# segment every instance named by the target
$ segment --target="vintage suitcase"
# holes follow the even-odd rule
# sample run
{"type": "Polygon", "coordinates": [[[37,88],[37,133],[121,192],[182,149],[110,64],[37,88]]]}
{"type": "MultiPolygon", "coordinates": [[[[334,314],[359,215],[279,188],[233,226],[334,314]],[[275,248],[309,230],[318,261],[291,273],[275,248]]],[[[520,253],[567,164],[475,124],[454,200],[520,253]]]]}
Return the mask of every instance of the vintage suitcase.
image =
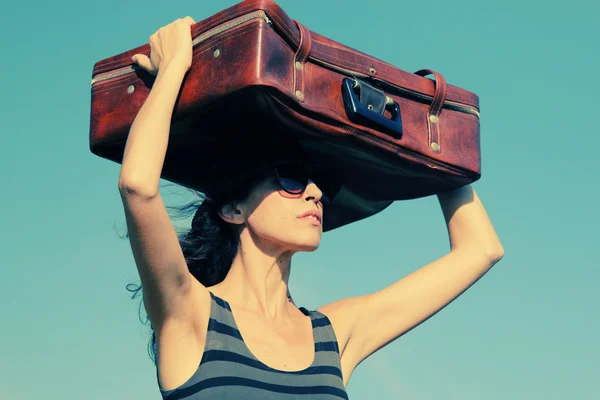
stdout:
{"type": "MultiPolygon", "coordinates": [[[[162,173],[165,179],[202,192],[227,182],[227,174],[235,172],[235,161],[227,157],[228,149],[270,146],[269,135],[283,135],[298,141],[314,157],[333,168],[344,180],[343,188],[326,210],[323,229],[327,231],[378,213],[395,201],[423,197],[469,184],[480,178],[481,169],[478,96],[473,93],[448,84],[440,74],[427,70],[410,73],[310,31],[300,23],[289,18],[277,4],[269,0],[247,0],[191,26],[194,48],[192,66],[184,81],[174,112],[168,149],[162,173]]],[[[91,96],[90,150],[96,155],[120,163],[128,131],[151,88],[154,77],[132,65],[131,56],[137,53],[149,54],[150,46],[146,44],[95,63],[93,70],[91,96]]]]}

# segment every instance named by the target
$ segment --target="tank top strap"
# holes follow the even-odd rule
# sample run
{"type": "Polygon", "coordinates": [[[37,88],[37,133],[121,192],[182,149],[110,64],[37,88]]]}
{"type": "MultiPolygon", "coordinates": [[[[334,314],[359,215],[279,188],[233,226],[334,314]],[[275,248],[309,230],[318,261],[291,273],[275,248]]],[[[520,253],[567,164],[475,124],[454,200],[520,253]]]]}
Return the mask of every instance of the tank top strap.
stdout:
{"type": "Polygon", "coordinates": [[[205,349],[205,355],[208,359],[213,355],[216,350],[218,352],[223,350],[235,352],[241,355],[248,357],[252,356],[249,350],[245,345],[236,324],[229,303],[210,292],[212,300],[211,305],[211,313],[208,326],[205,349]]]}
{"type": "Polygon", "coordinates": [[[335,333],[328,317],[317,310],[309,311],[305,307],[300,307],[300,310],[311,317],[313,328],[313,333],[315,341],[315,357],[314,364],[323,368],[338,376],[339,379],[342,380],[341,365],[338,342],[335,333]]]}
{"type": "Polygon", "coordinates": [[[326,315],[316,310],[308,311],[313,321],[313,327],[316,345],[316,350],[320,352],[334,352],[339,354],[339,348],[337,339],[330,321],[326,315]]]}
{"type": "Polygon", "coordinates": [[[226,301],[215,295],[209,291],[210,295],[212,299],[211,306],[211,314],[210,318],[222,323],[226,324],[230,326],[234,326],[233,321],[233,315],[231,309],[229,305],[226,301]]]}

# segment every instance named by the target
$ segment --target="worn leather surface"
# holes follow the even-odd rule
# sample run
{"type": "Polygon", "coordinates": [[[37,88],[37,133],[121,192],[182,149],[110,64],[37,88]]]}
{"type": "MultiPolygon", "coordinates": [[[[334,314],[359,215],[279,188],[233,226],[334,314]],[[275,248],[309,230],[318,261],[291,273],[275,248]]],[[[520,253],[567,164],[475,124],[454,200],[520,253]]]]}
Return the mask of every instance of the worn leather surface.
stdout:
{"type": "MultiPolygon", "coordinates": [[[[251,152],[252,146],[273,147],[273,151],[285,151],[269,142],[271,135],[285,135],[298,141],[315,157],[334,168],[347,184],[325,213],[324,230],[330,230],[372,215],[386,208],[392,201],[422,197],[464,185],[479,179],[481,172],[479,117],[448,107],[448,100],[479,109],[477,94],[448,84],[441,74],[428,70],[410,73],[312,32],[300,22],[290,19],[277,4],[269,0],[253,0],[242,2],[192,26],[192,37],[254,11],[264,10],[271,23],[259,18],[229,29],[198,44],[194,49],[192,66],[184,81],[174,114],[168,151],[163,170],[163,178],[200,190],[216,187],[235,174],[235,162],[227,158],[227,149],[238,145],[251,152]],[[346,114],[342,97],[342,80],[349,76],[364,79],[379,87],[400,106],[404,134],[400,140],[372,128],[351,123],[346,114]],[[429,96],[429,101],[412,96],[411,92],[429,96]],[[435,81],[423,76],[434,74],[435,81]],[[409,91],[394,90],[395,86],[409,91]]],[[[93,153],[116,162],[121,161],[128,130],[151,89],[154,77],[137,70],[122,76],[93,83],[91,96],[90,148],[93,153]]],[[[132,65],[130,58],[137,53],[150,54],[147,44],[97,62],[93,71],[94,78],[132,65]]]]}

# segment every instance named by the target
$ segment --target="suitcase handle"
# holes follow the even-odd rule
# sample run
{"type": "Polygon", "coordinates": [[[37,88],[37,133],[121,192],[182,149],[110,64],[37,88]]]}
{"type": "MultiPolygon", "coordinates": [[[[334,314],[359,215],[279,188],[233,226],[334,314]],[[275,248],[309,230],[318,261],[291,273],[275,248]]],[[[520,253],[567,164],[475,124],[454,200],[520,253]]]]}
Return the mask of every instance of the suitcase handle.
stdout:
{"type": "Polygon", "coordinates": [[[445,78],[440,74],[434,71],[427,69],[421,69],[423,70],[416,71],[415,74],[423,77],[430,75],[434,75],[435,81],[435,90],[433,100],[429,109],[427,119],[429,138],[429,146],[435,153],[441,153],[441,136],[440,119],[439,117],[442,112],[447,92],[447,84],[445,78]]]}
{"type": "Polygon", "coordinates": [[[436,72],[429,69],[421,69],[423,70],[416,71],[415,74],[420,76],[425,77],[429,75],[434,75],[435,81],[435,91],[433,100],[431,104],[430,110],[430,114],[437,116],[442,112],[443,104],[444,104],[447,92],[447,84],[445,78],[440,74],[436,72]]]}
{"type": "Polygon", "coordinates": [[[362,125],[370,127],[391,135],[397,139],[401,139],[403,135],[400,107],[397,102],[385,95],[383,91],[356,79],[344,78],[342,85],[342,95],[346,112],[349,119],[353,122],[362,125]],[[386,109],[391,112],[391,119],[386,118],[383,114],[386,109]],[[357,94],[355,89],[358,89],[361,95],[357,94]]]}

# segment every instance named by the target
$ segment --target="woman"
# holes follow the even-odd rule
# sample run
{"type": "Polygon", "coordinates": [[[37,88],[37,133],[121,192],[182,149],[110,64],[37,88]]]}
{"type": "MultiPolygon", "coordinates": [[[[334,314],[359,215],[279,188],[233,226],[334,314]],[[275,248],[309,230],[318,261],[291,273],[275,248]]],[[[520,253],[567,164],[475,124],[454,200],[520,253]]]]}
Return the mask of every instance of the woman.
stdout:
{"type": "Polygon", "coordinates": [[[463,292],[503,257],[503,248],[476,193],[468,186],[438,196],[449,231],[451,250],[447,255],[376,293],[344,299],[311,311],[296,307],[289,296],[288,285],[292,256],[298,251],[314,251],[319,245],[322,232],[323,205],[336,194],[336,184],[299,152],[287,153],[251,170],[240,167],[246,175],[245,184],[204,202],[197,210],[190,233],[179,241],[159,193],[159,181],[167,146],[172,111],[184,76],[191,66],[192,54],[190,26],[194,21],[188,16],[163,27],[150,37],[151,56],[135,55],[131,60],[156,77],[152,90],[132,125],[126,146],[119,181],[119,187],[125,210],[130,241],[143,288],[143,301],[154,331],[158,383],[164,399],[227,399],[232,398],[290,399],[302,394],[305,399],[347,398],[345,388],[355,367],[367,357],[431,316],[463,292]]]}

